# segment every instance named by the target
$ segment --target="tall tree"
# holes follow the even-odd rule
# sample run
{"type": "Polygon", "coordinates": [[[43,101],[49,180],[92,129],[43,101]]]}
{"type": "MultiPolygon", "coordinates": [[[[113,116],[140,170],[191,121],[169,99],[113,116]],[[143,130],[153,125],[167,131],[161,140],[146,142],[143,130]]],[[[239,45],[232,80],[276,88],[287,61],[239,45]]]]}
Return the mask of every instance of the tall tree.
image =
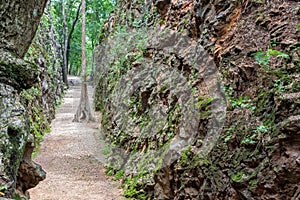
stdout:
{"type": "MultiPolygon", "coordinates": [[[[68,74],[81,75],[81,26],[76,26],[82,22],[79,20],[81,11],[81,0],[52,0],[52,13],[56,31],[61,34],[57,35],[59,39],[61,47],[61,62],[62,68],[64,72],[65,82],[67,85],[67,74],[66,72],[68,68],[68,74]]],[[[86,36],[87,34],[86,49],[87,63],[86,70],[88,74],[92,75],[93,62],[92,51],[97,45],[98,40],[101,28],[105,20],[113,9],[115,5],[115,1],[109,0],[86,0],[86,21],[89,23],[86,23],[86,36]]]]}
{"type": "Polygon", "coordinates": [[[61,3],[61,10],[62,30],[62,36],[61,41],[62,51],[63,63],[62,68],[63,76],[63,80],[66,85],[68,84],[67,76],[68,72],[69,61],[70,53],[70,45],[71,41],[74,31],[76,25],[79,18],[81,3],[79,3],[75,0],[71,0],[67,1],[63,0],[59,3],[61,3]]]}
{"type": "Polygon", "coordinates": [[[85,0],[82,0],[82,78],[81,95],[79,105],[75,114],[74,119],[73,121],[78,122],[82,119],[82,120],[86,119],[88,123],[90,121],[95,121],[94,117],[93,117],[89,103],[87,87],[86,76],[86,36],[85,31],[86,27],[85,22],[85,0]]]}
{"type": "Polygon", "coordinates": [[[65,0],[62,0],[62,9],[63,25],[63,30],[62,28],[63,35],[63,40],[62,44],[63,48],[62,50],[63,54],[63,64],[62,68],[63,76],[63,80],[66,85],[68,84],[67,77],[68,66],[67,65],[67,50],[68,33],[67,15],[68,11],[66,9],[66,5],[65,0]]]}
{"type": "MultiPolygon", "coordinates": [[[[77,9],[76,13],[75,18],[72,24],[71,29],[68,35],[66,47],[66,66],[69,66],[70,49],[71,40],[75,29],[75,27],[79,18],[80,11],[81,5],[81,3],[80,3],[77,9]]],[[[70,66],[70,68],[73,68],[71,66],[70,66]]],[[[71,73],[72,69],[70,71],[71,73]]]]}

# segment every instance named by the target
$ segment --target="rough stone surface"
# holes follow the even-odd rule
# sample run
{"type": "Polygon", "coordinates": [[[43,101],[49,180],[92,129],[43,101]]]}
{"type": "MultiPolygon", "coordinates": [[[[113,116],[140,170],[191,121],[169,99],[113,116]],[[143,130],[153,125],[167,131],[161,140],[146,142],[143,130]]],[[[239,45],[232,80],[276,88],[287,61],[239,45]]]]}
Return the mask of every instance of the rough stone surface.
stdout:
{"type": "Polygon", "coordinates": [[[49,124],[54,116],[55,105],[58,105],[63,89],[61,82],[61,75],[58,70],[59,63],[53,64],[52,59],[56,60],[55,53],[58,47],[52,46],[47,48],[42,42],[53,33],[41,25],[40,31],[30,49],[24,60],[23,58],[29,47],[34,36],[46,3],[46,1],[29,1],[25,2],[15,1],[2,1],[0,4],[0,50],[1,54],[0,63],[0,111],[1,115],[0,124],[0,180],[1,196],[14,199],[16,194],[23,199],[28,199],[28,194],[27,190],[37,185],[37,183],[45,178],[45,173],[39,165],[31,160],[32,152],[37,148],[43,134],[49,128],[49,124]],[[52,73],[47,72],[52,67],[52,73]]]}
{"type": "Polygon", "coordinates": [[[23,57],[27,51],[34,37],[46,4],[47,0],[38,1],[30,0],[25,2],[21,1],[9,1],[1,0],[0,5],[0,49],[5,49],[15,54],[19,57],[23,57]]]}
{"type": "Polygon", "coordinates": [[[13,193],[16,186],[16,177],[18,169],[26,143],[29,133],[29,127],[26,121],[26,111],[24,107],[20,102],[20,97],[15,89],[10,86],[0,83],[0,95],[1,120],[0,118],[1,130],[0,134],[1,136],[0,145],[1,149],[0,158],[0,173],[1,178],[0,181],[1,187],[5,187],[8,189],[4,192],[10,197],[12,197],[11,194],[13,193]]]}
{"type": "Polygon", "coordinates": [[[107,140],[113,144],[109,161],[113,172],[118,173],[124,171],[125,196],[142,199],[298,199],[300,176],[299,160],[300,156],[299,127],[300,103],[297,95],[300,90],[299,81],[299,30],[296,25],[299,21],[299,4],[295,1],[276,0],[264,1],[176,1],[138,1],[118,1],[117,8],[105,25],[96,57],[98,63],[97,73],[96,108],[102,112],[102,124],[107,140]],[[203,75],[215,74],[205,70],[207,65],[195,69],[194,55],[183,44],[174,32],[187,37],[191,47],[204,48],[215,62],[227,102],[226,116],[220,137],[209,153],[203,157],[197,150],[202,147],[209,130],[218,125],[215,120],[211,125],[211,111],[215,102],[220,100],[211,95],[210,82],[203,75]],[[177,80],[181,77],[186,77],[186,83],[191,86],[196,110],[199,114],[197,128],[193,136],[184,128],[191,120],[185,120],[185,104],[191,104],[186,99],[177,98],[176,91],[182,91],[185,87],[172,79],[168,79],[167,75],[177,80]],[[167,44],[157,38],[161,32],[167,33],[165,37],[175,37],[167,44]],[[183,138],[180,143],[171,143],[176,138],[183,138]],[[173,148],[182,150],[172,152],[168,151],[173,148]],[[183,139],[194,136],[191,140],[183,139]],[[167,71],[177,72],[172,74],[167,71]]]}
{"type": "Polygon", "coordinates": [[[36,66],[24,61],[24,60],[16,58],[11,53],[4,50],[0,49],[0,55],[1,53],[0,62],[0,68],[1,82],[12,86],[20,91],[20,90],[24,89],[28,89],[34,85],[37,81],[37,68],[36,66]]]}

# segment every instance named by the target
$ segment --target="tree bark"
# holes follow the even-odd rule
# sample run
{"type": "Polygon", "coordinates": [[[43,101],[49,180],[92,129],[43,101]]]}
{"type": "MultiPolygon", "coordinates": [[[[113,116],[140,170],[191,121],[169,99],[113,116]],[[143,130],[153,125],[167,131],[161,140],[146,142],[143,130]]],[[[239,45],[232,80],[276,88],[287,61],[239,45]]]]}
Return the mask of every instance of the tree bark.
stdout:
{"type": "Polygon", "coordinates": [[[67,75],[68,71],[67,60],[67,52],[68,34],[68,30],[67,17],[65,5],[65,0],[62,0],[62,7],[63,25],[63,64],[62,68],[63,76],[63,81],[67,86],[68,84],[67,75]]]}
{"type": "Polygon", "coordinates": [[[81,95],[79,105],[75,114],[74,119],[73,121],[78,122],[80,122],[80,120],[87,120],[87,122],[91,121],[95,121],[94,117],[93,117],[89,103],[87,87],[86,76],[86,36],[85,31],[86,27],[85,22],[85,0],[82,0],[82,78],[81,95]]]}
{"type": "Polygon", "coordinates": [[[72,26],[69,34],[68,35],[66,50],[66,62],[67,66],[69,65],[69,61],[70,49],[71,40],[73,33],[75,29],[75,27],[79,18],[80,11],[81,7],[81,4],[78,5],[80,6],[78,6],[75,18],[72,24],[72,26]]]}
{"type": "Polygon", "coordinates": [[[92,39],[92,69],[91,76],[91,80],[93,83],[94,85],[94,81],[95,69],[95,55],[94,51],[95,49],[95,45],[92,39]]]}
{"type": "Polygon", "coordinates": [[[70,65],[69,71],[69,75],[72,75],[73,67],[72,62],[70,65]]]}

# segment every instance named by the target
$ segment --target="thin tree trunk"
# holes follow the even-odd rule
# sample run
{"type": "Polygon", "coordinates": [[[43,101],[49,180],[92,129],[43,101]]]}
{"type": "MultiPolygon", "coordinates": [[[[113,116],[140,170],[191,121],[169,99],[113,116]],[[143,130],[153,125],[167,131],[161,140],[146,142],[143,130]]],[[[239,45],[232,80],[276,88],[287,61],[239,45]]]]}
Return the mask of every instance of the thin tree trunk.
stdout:
{"type": "Polygon", "coordinates": [[[67,41],[66,52],[66,65],[69,66],[69,62],[70,48],[71,40],[73,33],[75,29],[75,27],[79,18],[80,11],[81,5],[80,3],[79,6],[78,6],[75,18],[72,24],[72,26],[69,34],[68,35],[67,41]]]}
{"type": "Polygon", "coordinates": [[[94,48],[95,50],[93,39],[92,42],[92,70],[91,77],[91,81],[94,82],[94,78],[95,72],[94,74],[95,68],[95,59],[94,48]]]}
{"type": "Polygon", "coordinates": [[[69,75],[72,75],[73,67],[72,62],[70,65],[69,71],[69,75]]]}
{"type": "Polygon", "coordinates": [[[93,50],[92,55],[92,71],[91,76],[91,80],[94,84],[95,69],[95,54],[93,50]]]}
{"type": "Polygon", "coordinates": [[[83,83],[87,82],[86,81],[86,73],[85,75],[86,71],[86,43],[85,26],[85,0],[82,0],[82,69],[83,83]]]}
{"type": "Polygon", "coordinates": [[[91,109],[89,103],[87,87],[86,78],[86,43],[85,24],[85,0],[82,0],[82,78],[81,95],[79,105],[78,107],[73,121],[78,122],[85,119],[87,120],[87,122],[91,121],[95,121],[94,117],[92,115],[91,109]]]}
{"type": "Polygon", "coordinates": [[[66,85],[68,85],[67,75],[68,71],[67,60],[67,51],[68,33],[67,17],[66,14],[65,2],[66,1],[62,0],[62,6],[63,24],[63,62],[64,60],[62,72],[63,72],[63,80],[66,85]]]}

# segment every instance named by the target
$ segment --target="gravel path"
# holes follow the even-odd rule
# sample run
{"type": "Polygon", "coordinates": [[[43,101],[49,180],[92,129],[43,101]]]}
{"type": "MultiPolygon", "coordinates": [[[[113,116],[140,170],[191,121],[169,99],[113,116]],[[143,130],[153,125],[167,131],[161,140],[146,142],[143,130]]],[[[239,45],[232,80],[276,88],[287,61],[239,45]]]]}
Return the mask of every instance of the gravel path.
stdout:
{"type": "MultiPolygon", "coordinates": [[[[76,123],[72,122],[73,117],[79,102],[80,92],[80,86],[71,86],[66,95],[63,103],[56,113],[56,118],[51,125],[52,132],[46,135],[44,141],[41,145],[41,151],[34,160],[42,165],[43,169],[47,172],[47,178],[34,188],[29,191],[32,200],[122,200],[118,182],[113,181],[105,175],[103,166],[100,161],[104,159],[101,153],[101,145],[97,136],[100,123],[76,123]]],[[[92,89],[89,85],[89,95],[92,96],[92,89]]]]}

